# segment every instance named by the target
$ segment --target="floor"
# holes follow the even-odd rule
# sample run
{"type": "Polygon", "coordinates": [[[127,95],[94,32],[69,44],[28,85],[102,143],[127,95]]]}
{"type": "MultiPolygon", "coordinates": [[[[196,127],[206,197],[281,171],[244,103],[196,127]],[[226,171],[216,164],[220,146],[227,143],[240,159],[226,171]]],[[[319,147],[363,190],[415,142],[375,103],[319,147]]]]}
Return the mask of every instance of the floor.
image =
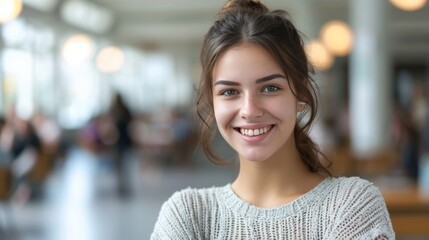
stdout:
{"type": "Polygon", "coordinates": [[[23,205],[2,203],[0,223],[0,239],[11,240],[77,240],[118,240],[149,239],[159,211],[162,204],[174,191],[188,187],[209,187],[215,185],[223,185],[232,180],[234,176],[234,171],[208,164],[194,164],[190,167],[185,168],[161,167],[152,161],[147,161],[139,154],[129,154],[126,171],[129,178],[131,193],[127,198],[118,194],[116,176],[108,159],[90,153],[80,148],[75,148],[69,152],[63,166],[57,169],[46,184],[44,197],[38,201],[31,201],[23,205]]]}
{"type": "MultiPolygon", "coordinates": [[[[160,209],[163,202],[176,191],[188,187],[202,187],[221,186],[232,181],[236,173],[234,169],[225,167],[217,167],[210,163],[198,152],[194,153],[194,163],[189,167],[162,167],[156,158],[146,156],[140,153],[134,152],[128,155],[125,171],[131,191],[129,195],[118,194],[117,179],[109,154],[102,156],[91,153],[80,148],[73,148],[67,155],[63,164],[58,167],[47,181],[43,198],[23,204],[15,202],[11,204],[0,203],[0,240],[125,240],[149,239],[160,209]]],[[[397,238],[404,240],[427,239],[426,238],[397,238]]],[[[231,152],[226,151],[223,156],[230,156],[231,152]]],[[[216,146],[217,149],[228,149],[223,146],[216,146]]]]}

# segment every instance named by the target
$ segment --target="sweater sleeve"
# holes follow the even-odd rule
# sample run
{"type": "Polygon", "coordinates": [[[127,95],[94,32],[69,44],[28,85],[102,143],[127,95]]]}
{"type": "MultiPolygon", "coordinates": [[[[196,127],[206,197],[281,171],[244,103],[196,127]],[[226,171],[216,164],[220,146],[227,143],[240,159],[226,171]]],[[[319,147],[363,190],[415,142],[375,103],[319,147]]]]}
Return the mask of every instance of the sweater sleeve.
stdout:
{"type": "Polygon", "coordinates": [[[354,179],[341,193],[343,201],[338,204],[339,210],[334,222],[334,226],[327,239],[390,239],[388,240],[395,239],[395,235],[392,226],[387,208],[383,197],[379,189],[367,181],[360,179],[354,179]]]}
{"type": "Polygon", "coordinates": [[[170,197],[170,199],[165,202],[161,208],[157,221],[155,224],[154,229],[151,235],[151,240],[166,240],[170,239],[179,240],[184,240],[193,239],[192,228],[189,212],[184,200],[185,196],[184,196],[183,192],[177,192],[170,197]]]}

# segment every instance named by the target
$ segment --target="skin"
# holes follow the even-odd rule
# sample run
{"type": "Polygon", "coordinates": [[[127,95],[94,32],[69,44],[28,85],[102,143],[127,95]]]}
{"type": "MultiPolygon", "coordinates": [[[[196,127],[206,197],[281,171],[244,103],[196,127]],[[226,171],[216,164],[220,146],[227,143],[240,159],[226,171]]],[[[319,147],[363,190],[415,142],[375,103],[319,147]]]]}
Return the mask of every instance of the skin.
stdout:
{"type": "Polygon", "coordinates": [[[224,138],[238,154],[240,162],[240,170],[237,178],[232,184],[233,191],[244,200],[259,207],[269,208],[280,206],[292,201],[313,188],[322,181],[322,177],[316,173],[311,173],[300,158],[296,148],[293,132],[296,122],[296,114],[301,110],[301,106],[292,92],[285,74],[280,66],[264,48],[248,43],[243,43],[228,50],[220,57],[213,70],[213,104],[216,123],[221,134],[224,138]]]}

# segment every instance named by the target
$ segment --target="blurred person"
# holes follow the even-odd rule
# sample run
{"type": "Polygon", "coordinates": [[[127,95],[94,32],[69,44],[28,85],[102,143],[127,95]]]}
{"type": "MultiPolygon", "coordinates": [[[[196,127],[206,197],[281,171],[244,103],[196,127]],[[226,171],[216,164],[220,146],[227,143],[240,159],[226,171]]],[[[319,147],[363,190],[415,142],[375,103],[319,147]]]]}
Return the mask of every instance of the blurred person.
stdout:
{"type": "Polygon", "coordinates": [[[61,129],[57,123],[45,115],[41,112],[36,112],[33,117],[32,120],[33,125],[35,126],[35,130],[41,141],[41,142],[46,149],[50,151],[58,151],[56,150],[60,147],[61,141],[61,129]]]}
{"type": "Polygon", "coordinates": [[[414,126],[415,125],[419,132],[422,132],[425,123],[425,119],[427,115],[428,108],[427,107],[427,90],[424,82],[422,81],[415,81],[413,88],[412,96],[411,109],[411,118],[413,122],[414,126]]]}
{"type": "Polygon", "coordinates": [[[211,150],[211,141],[217,128],[225,140],[238,153],[239,167],[238,175],[233,182],[224,186],[200,189],[185,189],[174,194],[162,206],[151,239],[345,239],[394,239],[395,237],[384,199],[380,192],[372,183],[357,177],[333,177],[318,147],[309,136],[309,130],[317,114],[317,103],[316,86],[310,75],[312,70],[305,53],[302,37],[284,10],[271,11],[259,1],[231,0],[226,3],[220,12],[219,18],[206,34],[201,54],[202,75],[196,98],[197,111],[202,121],[202,146],[208,158],[217,163],[226,163],[211,150]]]}
{"type": "Polygon", "coordinates": [[[10,233],[14,226],[12,219],[11,209],[9,206],[9,201],[12,194],[13,182],[13,177],[11,169],[11,156],[3,141],[2,140],[3,132],[6,122],[4,118],[0,115],[0,217],[0,239],[3,239],[2,236],[5,237],[10,233]],[[11,225],[12,229],[9,229],[11,225]]]}
{"type": "Polygon", "coordinates": [[[40,141],[40,151],[35,165],[31,171],[30,176],[36,186],[42,191],[42,185],[47,179],[53,171],[60,157],[64,157],[62,141],[61,140],[61,130],[57,123],[48,117],[44,114],[39,111],[32,116],[31,123],[34,128],[35,133],[40,141]]]}
{"type": "Polygon", "coordinates": [[[121,95],[120,94],[116,94],[113,99],[111,107],[109,110],[108,114],[111,119],[113,126],[111,134],[112,138],[112,142],[114,149],[113,158],[115,170],[117,175],[118,185],[118,194],[123,197],[128,197],[131,193],[129,178],[127,172],[126,165],[127,155],[132,148],[132,140],[130,132],[129,132],[133,117],[131,112],[125,103],[121,95]]]}
{"type": "Polygon", "coordinates": [[[422,151],[427,154],[429,154],[429,98],[427,99],[426,100],[426,116],[424,120],[422,138],[422,151]]]}
{"type": "Polygon", "coordinates": [[[426,114],[425,121],[423,125],[423,129],[421,141],[421,155],[419,165],[419,177],[418,182],[419,180],[419,186],[423,193],[427,196],[429,196],[429,110],[428,112],[429,106],[429,99],[426,99],[426,107],[427,109],[426,114]]]}
{"type": "Polygon", "coordinates": [[[425,121],[427,114],[427,100],[425,88],[422,81],[415,81],[410,89],[411,92],[409,104],[402,107],[398,104],[396,105],[395,114],[393,120],[393,131],[400,154],[400,162],[399,166],[405,175],[405,176],[414,181],[417,181],[419,177],[419,164],[424,146],[423,142],[425,129],[425,121]]]}
{"type": "Polygon", "coordinates": [[[420,135],[419,131],[417,127],[413,122],[410,117],[411,113],[405,112],[401,120],[402,120],[402,149],[401,147],[402,166],[404,169],[407,177],[411,178],[413,180],[417,180],[418,176],[419,148],[420,148],[419,143],[420,135]]]}
{"type": "Polygon", "coordinates": [[[9,139],[8,141],[5,137],[6,132],[8,131],[6,127],[6,121],[4,117],[0,117],[0,165],[5,166],[9,165],[11,161],[11,157],[12,159],[9,149],[9,139]]]}
{"type": "Polygon", "coordinates": [[[41,143],[31,122],[18,117],[15,111],[14,107],[10,107],[7,112],[6,117],[6,121],[0,140],[2,144],[2,148],[9,152],[12,159],[11,164],[11,169],[14,179],[13,199],[22,204],[23,204],[29,200],[33,200],[40,199],[42,192],[41,194],[40,184],[32,179],[31,172],[37,163],[41,150],[41,143]]]}
{"type": "Polygon", "coordinates": [[[80,144],[84,149],[88,151],[96,154],[101,152],[103,148],[103,144],[102,137],[100,132],[99,127],[101,121],[101,117],[100,115],[96,115],[91,118],[80,131],[79,134],[79,140],[80,144]]]}
{"type": "Polygon", "coordinates": [[[3,200],[8,200],[10,196],[12,186],[12,182],[11,180],[12,176],[10,166],[12,158],[4,142],[2,141],[3,137],[3,131],[5,127],[6,123],[5,119],[2,117],[0,117],[0,202],[5,201],[3,200]]]}

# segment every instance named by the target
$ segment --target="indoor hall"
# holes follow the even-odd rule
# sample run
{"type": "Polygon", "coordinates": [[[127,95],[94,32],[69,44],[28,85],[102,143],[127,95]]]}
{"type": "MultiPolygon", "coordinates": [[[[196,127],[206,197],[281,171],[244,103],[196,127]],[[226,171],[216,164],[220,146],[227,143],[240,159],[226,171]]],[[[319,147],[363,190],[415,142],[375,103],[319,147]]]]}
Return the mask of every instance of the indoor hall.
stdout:
{"type": "Polygon", "coordinates": [[[199,163],[187,168],[168,168],[155,165],[148,160],[135,153],[130,152],[127,158],[126,170],[129,192],[125,195],[118,191],[118,178],[111,161],[81,148],[72,148],[68,153],[63,166],[57,168],[46,181],[44,188],[44,196],[38,199],[32,199],[25,203],[20,203],[18,199],[11,203],[9,211],[6,215],[2,216],[2,224],[5,228],[1,239],[20,240],[35,240],[80,239],[84,240],[101,239],[149,239],[162,204],[172,194],[179,189],[190,187],[199,187],[224,185],[233,179],[234,173],[232,169],[220,169],[205,163],[199,163]]]}
{"type": "MultiPolygon", "coordinates": [[[[221,186],[235,179],[237,172],[236,156],[219,135],[214,144],[220,155],[232,162],[231,166],[219,167],[209,162],[198,146],[199,131],[193,105],[196,84],[200,78],[199,54],[202,39],[225,1],[168,0],[126,1],[102,0],[0,0],[0,239],[148,239],[162,204],[176,191],[189,187],[221,186]],[[13,147],[14,139],[21,144],[13,147]]],[[[271,9],[287,9],[298,28],[306,35],[305,43],[309,60],[317,68],[313,77],[319,86],[321,110],[311,132],[313,138],[332,162],[332,171],[337,175],[358,176],[370,180],[380,189],[385,199],[398,239],[428,239],[429,205],[429,96],[429,4],[424,0],[308,0],[304,1],[264,0],[271,9]]]]}

